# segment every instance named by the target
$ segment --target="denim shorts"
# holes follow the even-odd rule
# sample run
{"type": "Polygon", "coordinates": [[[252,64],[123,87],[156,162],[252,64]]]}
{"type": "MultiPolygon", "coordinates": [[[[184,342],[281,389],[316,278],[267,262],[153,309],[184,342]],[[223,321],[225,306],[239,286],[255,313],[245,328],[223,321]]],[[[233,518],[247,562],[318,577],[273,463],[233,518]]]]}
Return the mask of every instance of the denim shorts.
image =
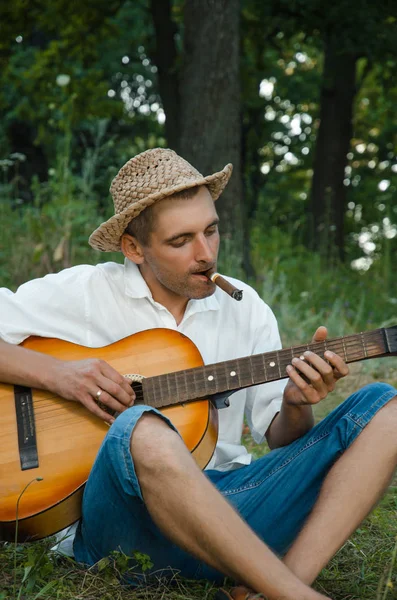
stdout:
{"type": "MultiPolygon", "coordinates": [[[[276,449],[246,466],[227,472],[208,470],[204,473],[265,543],[279,555],[283,555],[299,533],[317,498],[323,481],[335,461],[352,443],[381,407],[397,395],[396,390],[388,384],[376,383],[367,386],[351,396],[305,435],[287,446],[276,449]]],[[[91,565],[114,550],[121,550],[130,557],[137,551],[149,555],[155,572],[178,572],[185,577],[211,580],[219,583],[225,578],[222,574],[193,557],[168,540],[153,522],[144,504],[130,451],[130,438],[135,425],[144,412],[158,410],[143,406],[135,406],[125,411],[116,419],[101,447],[86,486],[83,501],[83,514],[74,543],[75,558],[79,561],[91,565]]],[[[167,422],[162,413],[157,414],[167,422]]]]}

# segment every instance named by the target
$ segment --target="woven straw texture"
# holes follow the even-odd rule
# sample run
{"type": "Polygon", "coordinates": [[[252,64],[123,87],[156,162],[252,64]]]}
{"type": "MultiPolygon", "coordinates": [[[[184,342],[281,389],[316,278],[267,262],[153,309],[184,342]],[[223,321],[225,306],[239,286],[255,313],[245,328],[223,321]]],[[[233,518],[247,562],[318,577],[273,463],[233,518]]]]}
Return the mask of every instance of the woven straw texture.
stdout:
{"type": "Polygon", "coordinates": [[[207,185],[214,201],[219,197],[228,182],[232,172],[232,164],[226,165],[223,170],[212,175],[204,177],[189,163],[178,155],[173,150],[156,148],[144,152],[130,159],[120,170],[112,182],[110,189],[114,203],[115,215],[98,227],[90,236],[89,243],[93,248],[103,251],[119,251],[121,238],[129,222],[143,210],[154,203],[177,192],[199,185],[207,185]]]}

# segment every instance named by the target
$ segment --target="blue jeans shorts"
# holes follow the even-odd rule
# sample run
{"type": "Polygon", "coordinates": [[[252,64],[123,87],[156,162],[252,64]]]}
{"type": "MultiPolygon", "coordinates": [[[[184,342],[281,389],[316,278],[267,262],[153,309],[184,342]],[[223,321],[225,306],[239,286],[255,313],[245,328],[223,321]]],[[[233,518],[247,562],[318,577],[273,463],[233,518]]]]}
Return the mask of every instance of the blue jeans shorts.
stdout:
{"type": "MultiPolygon", "coordinates": [[[[279,555],[283,555],[296,537],[313,507],[324,479],[335,461],[350,445],[379,410],[397,394],[396,390],[388,384],[376,383],[367,386],[351,396],[305,435],[288,446],[276,449],[246,466],[227,472],[208,470],[204,473],[265,543],[279,555]]],[[[158,410],[143,406],[137,406],[124,411],[115,421],[102,445],[85,488],[83,503],[83,514],[74,543],[75,558],[79,561],[91,565],[114,550],[121,550],[131,557],[136,550],[149,555],[155,572],[178,572],[185,577],[211,580],[219,583],[225,578],[222,574],[190,555],[168,540],[153,522],[144,504],[130,451],[130,438],[135,425],[144,412],[158,410]]]]}

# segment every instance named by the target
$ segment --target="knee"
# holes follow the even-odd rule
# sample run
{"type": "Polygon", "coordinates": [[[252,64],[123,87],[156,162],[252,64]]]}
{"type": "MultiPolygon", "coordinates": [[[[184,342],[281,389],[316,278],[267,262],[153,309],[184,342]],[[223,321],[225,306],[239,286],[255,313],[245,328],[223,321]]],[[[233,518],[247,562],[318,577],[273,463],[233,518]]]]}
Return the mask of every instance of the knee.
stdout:
{"type": "Polygon", "coordinates": [[[394,436],[397,431],[397,394],[389,402],[383,406],[375,417],[374,420],[382,430],[386,432],[389,428],[393,432],[394,436]]]}
{"type": "Polygon", "coordinates": [[[145,413],[138,421],[131,436],[130,448],[137,474],[147,473],[152,477],[177,469],[180,462],[178,458],[182,452],[188,452],[186,447],[177,432],[171,428],[167,422],[157,415],[152,413],[145,413]]]}

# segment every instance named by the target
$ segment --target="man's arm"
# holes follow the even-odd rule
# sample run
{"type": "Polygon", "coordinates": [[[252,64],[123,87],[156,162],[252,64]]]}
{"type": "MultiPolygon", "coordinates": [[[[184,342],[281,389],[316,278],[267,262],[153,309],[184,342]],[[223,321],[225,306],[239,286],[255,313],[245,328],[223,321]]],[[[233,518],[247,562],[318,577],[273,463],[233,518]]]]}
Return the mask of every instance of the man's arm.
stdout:
{"type": "MultiPolygon", "coordinates": [[[[281,409],[273,420],[266,433],[266,438],[270,447],[275,448],[287,445],[302,436],[313,427],[314,421],[312,409],[312,405],[316,404],[326,397],[334,388],[337,380],[349,374],[349,369],[341,357],[330,351],[325,352],[325,361],[313,352],[308,351],[304,353],[304,359],[294,358],[291,365],[286,368],[290,379],[285,389],[281,409]]],[[[313,337],[312,342],[324,341],[328,335],[326,327],[319,327],[313,337]]]]}
{"type": "Polygon", "coordinates": [[[102,391],[101,402],[116,412],[121,412],[133,404],[135,398],[135,394],[127,380],[108,364],[104,361],[97,359],[90,359],[78,361],[63,361],[50,356],[4,342],[0,340],[0,381],[4,383],[23,385],[31,387],[50,391],[65,399],[80,402],[91,412],[110,424],[114,421],[113,417],[99,407],[95,401],[95,397],[98,390],[102,391]]]}
{"type": "Polygon", "coordinates": [[[287,404],[284,399],[280,411],[274,418],[266,433],[266,439],[270,448],[273,449],[286,445],[301,437],[314,426],[314,421],[313,412],[311,406],[295,406],[287,404]]]}

